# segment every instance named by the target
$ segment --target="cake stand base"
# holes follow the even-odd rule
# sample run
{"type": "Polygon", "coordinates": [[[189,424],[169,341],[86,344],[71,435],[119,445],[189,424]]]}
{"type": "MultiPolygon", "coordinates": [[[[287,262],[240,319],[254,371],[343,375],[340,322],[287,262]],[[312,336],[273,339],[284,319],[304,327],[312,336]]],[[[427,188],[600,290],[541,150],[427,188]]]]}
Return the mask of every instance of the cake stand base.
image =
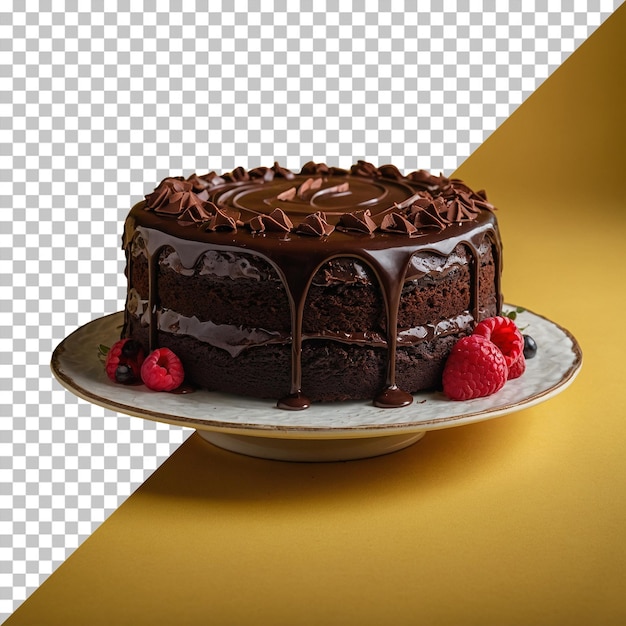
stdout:
{"type": "Polygon", "coordinates": [[[216,446],[229,451],[254,457],[281,461],[326,462],[343,461],[367,458],[388,454],[406,448],[424,437],[425,431],[406,434],[336,439],[317,439],[305,438],[293,439],[232,434],[198,429],[198,433],[203,439],[216,446]]]}

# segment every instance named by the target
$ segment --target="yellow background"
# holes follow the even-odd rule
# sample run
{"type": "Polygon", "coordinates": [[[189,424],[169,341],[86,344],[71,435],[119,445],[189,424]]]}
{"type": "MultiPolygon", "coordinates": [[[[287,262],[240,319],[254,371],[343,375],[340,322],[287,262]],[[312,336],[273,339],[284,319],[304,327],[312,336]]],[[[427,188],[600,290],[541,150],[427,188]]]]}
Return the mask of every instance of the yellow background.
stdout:
{"type": "Polygon", "coordinates": [[[486,188],[497,207],[505,246],[504,286],[506,301],[525,306],[567,327],[579,340],[585,357],[581,375],[567,391],[546,403],[500,419],[431,433],[413,447],[388,456],[346,463],[294,464],[252,459],[216,449],[194,435],[19,608],[6,624],[137,624],[428,624],[569,625],[626,623],[626,421],[624,246],[626,230],[626,6],[622,6],[465,164],[456,173],[474,188],[486,188]]]}

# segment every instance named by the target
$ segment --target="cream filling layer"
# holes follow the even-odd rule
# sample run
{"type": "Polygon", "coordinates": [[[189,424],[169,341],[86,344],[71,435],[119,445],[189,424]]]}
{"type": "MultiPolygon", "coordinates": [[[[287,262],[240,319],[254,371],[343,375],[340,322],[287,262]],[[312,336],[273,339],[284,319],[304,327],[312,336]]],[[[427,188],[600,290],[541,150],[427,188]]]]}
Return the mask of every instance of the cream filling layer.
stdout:
{"type": "MultiPolygon", "coordinates": [[[[156,311],[157,325],[158,329],[171,334],[188,336],[226,351],[234,358],[247,348],[270,343],[282,343],[289,339],[288,335],[275,331],[268,331],[258,328],[245,328],[240,326],[221,324],[216,324],[210,321],[201,321],[195,316],[189,317],[181,315],[169,309],[160,309],[156,311]]],[[[149,326],[151,317],[147,300],[141,299],[135,290],[130,289],[127,307],[130,313],[139,318],[142,325],[149,326]]]]}
{"type": "MultiPolygon", "coordinates": [[[[188,336],[226,351],[234,358],[247,348],[270,344],[284,344],[291,342],[291,335],[286,332],[224,324],[216,324],[210,321],[201,321],[195,316],[187,317],[169,309],[158,309],[156,313],[158,330],[172,334],[188,336]]],[[[462,332],[472,325],[473,317],[470,312],[466,311],[456,316],[435,323],[402,330],[397,335],[398,346],[407,347],[438,338],[462,332]]],[[[303,340],[326,339],[351,344],[368,345],[374,347],[386,347],[387,343],[383,335],[375,332],[341,333],[329,331],[318,334],[303,334],[303,340]]],[[[145,326],[150,325],[150,314],[147,300],[141,298],[135,290],[130,289],[127,305],[129,313],[140,319],[140,323],[145,326]]]]}

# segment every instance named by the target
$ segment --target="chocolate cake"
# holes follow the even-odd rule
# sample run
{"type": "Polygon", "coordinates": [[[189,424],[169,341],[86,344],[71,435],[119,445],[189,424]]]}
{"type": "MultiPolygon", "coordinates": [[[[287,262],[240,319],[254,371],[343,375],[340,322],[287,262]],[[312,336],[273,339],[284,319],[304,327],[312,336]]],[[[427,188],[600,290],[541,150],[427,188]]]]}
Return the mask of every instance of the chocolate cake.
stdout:
{"type": "Polygon", "coordinates": [[[280,166],[236,169],[228,173],[165,178],[145,199],[132,208],[124,226],[123,246],[126,252],[128,288],[123,335],[140,341],[146,348],[168,347],[180,357],[189,383],[211,390],[276,399],[280,408],[300,409],[319,401],[369,400],[382,407],[402,407],[412,402],[412,393],[440,387],[443,365],[455,341],[472,331],[477,321],[500,313],[501,242],[494,210],[483,192],[474,192],[459,180],[436,176],[421,170],[404,175],[392,164],[378,168],[361,161],[346,170],[310,162],[297,174],[280,166]]]}

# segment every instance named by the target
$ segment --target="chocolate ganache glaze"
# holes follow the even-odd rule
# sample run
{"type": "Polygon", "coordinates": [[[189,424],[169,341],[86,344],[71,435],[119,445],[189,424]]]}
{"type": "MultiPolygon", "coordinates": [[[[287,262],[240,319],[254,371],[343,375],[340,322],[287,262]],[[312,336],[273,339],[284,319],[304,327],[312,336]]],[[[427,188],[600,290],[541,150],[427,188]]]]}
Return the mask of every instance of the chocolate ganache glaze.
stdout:
{"type": "MultiPolygon", "coordinates": [[[[404,176],[392,165],[377,167],[360,160],[349,171],[310,161],[297,174],[280,166],[237,169],[225,174],[166,178],[141,202],[133,207],[125,223],[123,246],[126,251],[130,298],[135,255],[131,250],[138,240],[148,262],[148,298],[145,308],[149,329],[149,349],[158,347],[158,265],[164,249],[173,249],[183,270],[191,270],[206,253],[252,253],[266,262],[278,274],[288,297],[290,334],[271,339],[291,344],[290,387],[278,401],[278,408],[297,409],[308,408],[310,401],[303,392],[301,359],[303,343],[308,337],[302,332],[306,299],[317,272],[325,266],[328,281],[341,278],[332,274],[346,271],[341,263],[328,265],[332,260],[351,259],[372,271],[382,294],[386,324],[382,337],[367,337],[354,332],[332,337],[342,342],[369,342],[387,349],[385,383],[373,401],[379,407],[400,407],[412,403],[412,395],[397,386],[395,353],[399,343],[422,340],[429,329],[407,330],[399,327],[398,316],[404,283],[423,277],[429,272],[418,259],[418,253],[430,253],[449,258],[461,244],[471,253],[470,305],[466,322],[473,326],[486,313],[480,297],[479,251],[487,244],[494,250],[496,307],[499,313],[502,302],[500,290],[501,243],[493,206],[487,202],[485,192],[474,192],[458,180],[432,175],[422,169],[404,176]]],[[[128,334],[129,310],[126,306],[124,334],[128,334]]],[[[268,332],[260,332],[267,342],[268,332]]],[[[253,335],[248,345],[255,346],[253,335]]]]}

